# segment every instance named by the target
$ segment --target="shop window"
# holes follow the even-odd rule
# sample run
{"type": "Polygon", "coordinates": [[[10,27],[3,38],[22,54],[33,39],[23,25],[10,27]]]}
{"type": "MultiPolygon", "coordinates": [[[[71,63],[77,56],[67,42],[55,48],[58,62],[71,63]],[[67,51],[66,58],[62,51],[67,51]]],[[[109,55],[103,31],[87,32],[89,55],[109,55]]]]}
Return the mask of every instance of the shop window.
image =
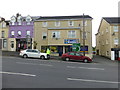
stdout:
{"type": "Polygon", "coordinates": [[[56,46],[51,46],[50,49],[52,53],[57,53],[58,51],[58,47],[56,46]]]}
{"type": "Polygon", "coordinates": [[[14,41],[11,41],[11,48],[14,48],[14,41]]]}
{"type": "Polygon", "coordinates": [[[3,48],[7,48],[7,40],[5,38],[3,41],[3,48]]]}

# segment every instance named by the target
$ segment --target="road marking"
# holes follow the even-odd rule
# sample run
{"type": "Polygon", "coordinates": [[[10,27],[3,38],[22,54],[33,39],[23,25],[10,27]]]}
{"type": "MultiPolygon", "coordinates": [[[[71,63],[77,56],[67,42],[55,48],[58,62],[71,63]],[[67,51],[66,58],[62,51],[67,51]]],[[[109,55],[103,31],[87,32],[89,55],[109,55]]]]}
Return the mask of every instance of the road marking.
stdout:
{"type": "Polygon", "coordinates": [[[0,72],[0,74],[10,74],[17,75],[28,76],[35,77],[37,75],[30,74],[20,73],[8,72],[0,72]]]}
{"type": "Polygon", "coordinates": [[[52,66],[54,65],[46,64],[41,64],[29,63],[17,62],[15,63],[19,64],[23,64],[32,65],[36,65],[47,66],[52,66]]]}
{"type": "Polygon", "coordinates": [[[103,83],[107,83],[116,84],[120,83],[120,82],[108,81],[95,80],[93,80],[81,79],[69,78],[67,78],[67,80],[74,81],[78,81],[91,82],[103,83]]]}
{"type": "Polygon", "coordinates": [[[79,67],[71,66],[67,66],[67,68],[79,68],[84,69],[97,70],[104,70],[104,68],[95,68],[83,67],[79,67]]]}

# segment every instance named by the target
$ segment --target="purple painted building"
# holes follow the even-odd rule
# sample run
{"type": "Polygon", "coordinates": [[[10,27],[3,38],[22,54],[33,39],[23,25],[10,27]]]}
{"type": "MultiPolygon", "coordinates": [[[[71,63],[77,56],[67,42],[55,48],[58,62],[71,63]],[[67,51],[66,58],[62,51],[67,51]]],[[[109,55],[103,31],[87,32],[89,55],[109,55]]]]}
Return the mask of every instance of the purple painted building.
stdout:
{"type": "Polygon", "coordinates": [[[34,30],[34,20],[40,17],[32,17],[28,15],[29,16],[23,17],[19,14],[17,14],[15,18],[15,16],[12,16],[11,19],[9,29],[9,36],[8,34],[9,38],[14,38],[15,42],[14,40],[14,43],[11,44],[11,48],[17,47],[16,48],[16,51],[18,51],[29,48],[33,48],[32,45],[33,47],[32,43],[33,45],[34,30]],[[16,46],[15,45],[16,43],[16,46]]]}

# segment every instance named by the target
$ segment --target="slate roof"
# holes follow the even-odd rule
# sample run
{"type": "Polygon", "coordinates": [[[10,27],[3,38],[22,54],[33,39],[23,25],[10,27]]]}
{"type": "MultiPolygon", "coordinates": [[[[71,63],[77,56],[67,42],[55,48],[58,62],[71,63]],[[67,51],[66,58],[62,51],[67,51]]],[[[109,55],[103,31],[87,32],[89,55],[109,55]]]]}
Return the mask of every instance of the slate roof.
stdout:
{"type": "Polygon", "coordinates": [[[102,19],[104,19],[110,24],[120,24],[120,17],[105,17],[102,19]]]}
{"type": "MultiPolygon", "coordinates": [[[[74,16],[42,16],[36,20],[40,20],[51,19],[74,19],[83,18],[83,15],[78,15],[74,16]]],[[[84,15],[84,18],[88,18],[92,19],[92,17],[88,15],[84,15]]]]}

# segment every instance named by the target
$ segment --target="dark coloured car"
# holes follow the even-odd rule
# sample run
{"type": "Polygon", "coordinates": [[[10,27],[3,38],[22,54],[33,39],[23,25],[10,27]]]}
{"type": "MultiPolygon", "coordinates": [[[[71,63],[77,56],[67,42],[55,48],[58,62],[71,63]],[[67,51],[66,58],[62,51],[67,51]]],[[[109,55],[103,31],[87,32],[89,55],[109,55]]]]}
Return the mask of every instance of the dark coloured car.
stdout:
{"type": "Polygon", "coordinates": [[[92,59],[88,58],[90,57],[84,56],[80,53],[78,52],[67,52],[69,53],[62,54],[61,58],[64,60],[68,61],[71,60],[82,61],[86,63],[88,62],[92,62],[92,59]]]}

